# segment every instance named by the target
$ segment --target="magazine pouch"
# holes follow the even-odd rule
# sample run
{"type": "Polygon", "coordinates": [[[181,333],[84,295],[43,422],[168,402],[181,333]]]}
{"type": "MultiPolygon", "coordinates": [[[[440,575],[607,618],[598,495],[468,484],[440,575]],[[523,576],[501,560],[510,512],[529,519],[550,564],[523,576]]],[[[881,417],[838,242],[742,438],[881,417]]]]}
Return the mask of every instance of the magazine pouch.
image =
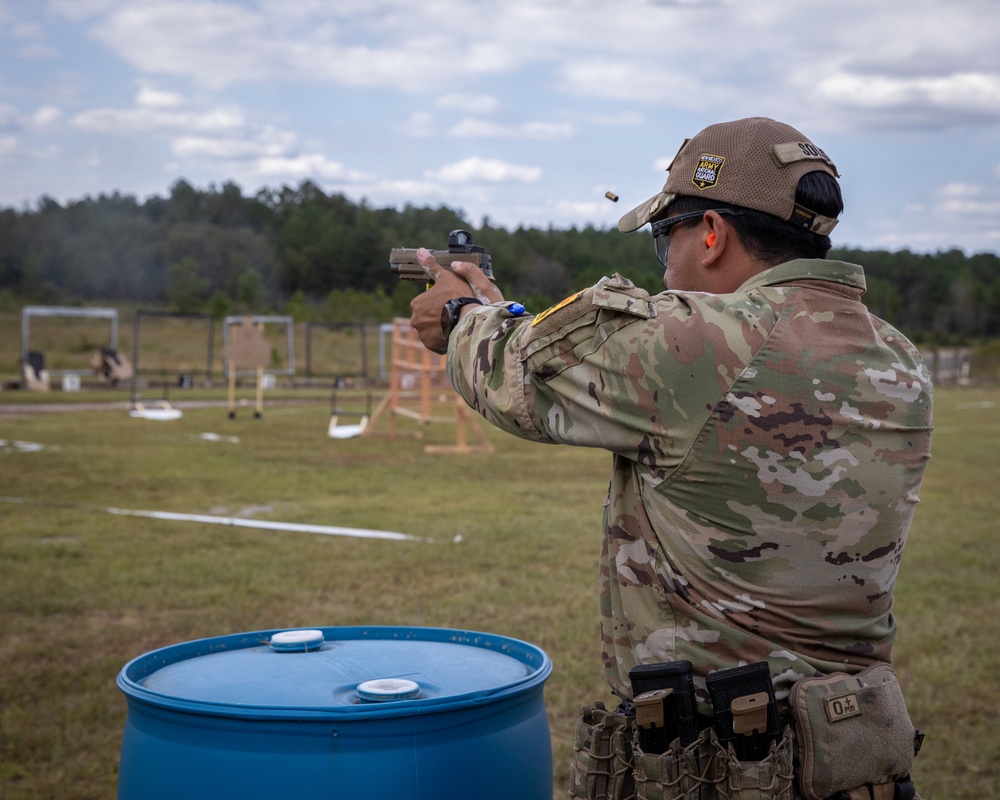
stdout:
{"type": "Polygon", "coordinates": [[[634,771],[637,800],[716,800],[713,770],[716,766],[713,760],[714,748],[710,737],[714,737],[714,732],[705,728],[694,742],[685,747],[681,746],[679,739],[675,739],[663,754],[643,753],[637,737],[633,739],[634,771]]]}
{"type": "Polygon", "coordinates": [[[632,774],[632,743],[635,717],[605,710],[603,702],[598,701],[590,708],[583,708],[575,730],[573,759],[570,766],[570,778],[569,797],[587,800],[634,800],[635,792],[632,774]]]}
{"type": "Polygon", "coordinates": [[[711,730],[714,748],[714,774],[718,800],[793,800],[793,735],[789,728],[785,727],[778,742],[771,743],[767,757],[760,761],[740,761],[731,747],[722,745],[711,730]]]}

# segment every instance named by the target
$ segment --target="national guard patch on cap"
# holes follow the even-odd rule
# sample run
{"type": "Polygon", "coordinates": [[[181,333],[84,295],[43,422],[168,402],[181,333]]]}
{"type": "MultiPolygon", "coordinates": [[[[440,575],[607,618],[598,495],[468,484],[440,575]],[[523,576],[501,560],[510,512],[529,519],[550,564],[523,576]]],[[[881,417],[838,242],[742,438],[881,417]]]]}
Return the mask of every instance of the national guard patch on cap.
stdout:
{"type": "Polygon", "coordinates": [[[726,159],[723,157],[703,153],[699,158],[695,168],[695,172],[692,181],[699,189],[703,190],[716,185],[719,179],[719,175],[726,159]]]}

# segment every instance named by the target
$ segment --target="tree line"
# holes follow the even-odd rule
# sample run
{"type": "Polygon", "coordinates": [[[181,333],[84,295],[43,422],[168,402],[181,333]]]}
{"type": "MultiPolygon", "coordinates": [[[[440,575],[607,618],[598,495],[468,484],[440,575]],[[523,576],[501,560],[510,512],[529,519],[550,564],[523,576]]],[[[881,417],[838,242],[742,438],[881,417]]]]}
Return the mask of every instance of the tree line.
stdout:
{"type": "MultiPolygon", "coordinates": [[[[33,208],[0,209],[0,306],[12,309],[24,303],[61,304],[116,301],[186,312],[290,314],[297,319],[337,322],[380,321],[407,314],[409,301],[419,287],[398,281],[388,268],[388,250],[397,246],[445,248],[449,231],[464,227],[492,256],[497,279],[507,296],[521,300],[531,310],[540,310],[616,270],[653,293],[662,290],[662,271],[648,237],[592,227],[503,229],[484,219],[477,228],[449,207],[374,208],[322,190],[311,181],[246,195],[233,182],[200,190],[182,180],[175,183],[166,197],[154,196],[144,200],[116,193],[61,204],[45,196],[33,208]]],[[[1000,256],[989,252],[969,256],[958,250],[924,254],[904,251],[835,250],[830,256],[864,265],[868,282],[866,300],[871,309],[920,342],[955,345],[969,340],[1000,337],[1000,256]]]]}

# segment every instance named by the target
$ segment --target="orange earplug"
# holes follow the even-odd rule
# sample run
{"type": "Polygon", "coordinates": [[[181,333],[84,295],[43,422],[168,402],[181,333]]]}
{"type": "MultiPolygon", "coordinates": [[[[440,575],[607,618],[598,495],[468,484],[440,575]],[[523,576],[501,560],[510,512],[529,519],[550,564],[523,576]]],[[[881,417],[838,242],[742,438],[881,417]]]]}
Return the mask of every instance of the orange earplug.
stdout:
{"type": "Polygon", "coordinates": [[[707,247],[713,247],[716,243],[717,237],[715,232],[712,232],[707,235],[706,240],[705,240],[707,247]]]}

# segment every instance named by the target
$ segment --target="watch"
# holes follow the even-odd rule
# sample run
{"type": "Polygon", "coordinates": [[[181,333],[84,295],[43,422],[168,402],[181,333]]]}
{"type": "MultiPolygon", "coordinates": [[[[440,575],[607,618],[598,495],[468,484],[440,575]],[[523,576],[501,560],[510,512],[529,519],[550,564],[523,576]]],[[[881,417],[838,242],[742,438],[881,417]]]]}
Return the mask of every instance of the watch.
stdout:
{"type": "Polygon", "coordinates": [[[452,331],[458,323],[460,318],[460,309],[464,306],[472,304],[483,305],[481,301],[472,297],[458,297],[450,300],[445,303],[442,310],[442,329],[445,339],[449,338],[452,331]]]}

